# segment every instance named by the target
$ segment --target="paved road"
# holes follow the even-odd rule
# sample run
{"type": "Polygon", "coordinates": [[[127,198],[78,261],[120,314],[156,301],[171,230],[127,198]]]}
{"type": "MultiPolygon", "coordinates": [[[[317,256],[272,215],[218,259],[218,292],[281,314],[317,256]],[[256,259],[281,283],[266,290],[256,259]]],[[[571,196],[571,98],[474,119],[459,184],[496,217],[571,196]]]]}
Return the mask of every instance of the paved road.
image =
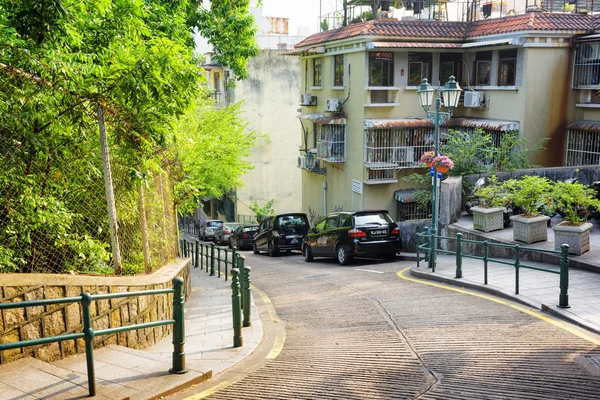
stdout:
{"type": "Polygon", "coordinates": [[[280,319],[285,323],[286,341],[278,357],[248,374],[240,371],[240,380],[208,396],[212,399],[506,399],[598,399],[600,395],[600,377],[580,366],[580,357],[588,356],[600,365],[600,348],[571,332],[506,304],[499,304],[473,295],[401,279],[396,273],[413,263],[358,262],[344,268],[331,261],[304,262],[300,254],[284,255],[275,258],[246,252],[246,264],[252,266],[253,284],[268,295],[280,319]]]}

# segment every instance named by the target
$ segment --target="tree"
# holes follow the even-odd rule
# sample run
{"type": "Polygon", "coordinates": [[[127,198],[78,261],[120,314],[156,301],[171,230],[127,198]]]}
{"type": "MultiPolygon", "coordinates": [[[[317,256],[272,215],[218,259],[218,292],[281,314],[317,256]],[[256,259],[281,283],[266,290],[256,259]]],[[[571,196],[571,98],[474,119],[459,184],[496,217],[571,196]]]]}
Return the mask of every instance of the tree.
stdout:
{"type": "Polygon", "coordinates": [[[274,215],[275,213],[273,206],[275,199],[272,199],[268,201],[261,207],[255,199],[249,207],[251,211],[255,213],[256,219],[259,224],[263,219],[268,216],[274,215]]]}
{"type": "Polygon", "coordinates": [[[247,130],[247,123],[240,117],[242,103],[233,104],[221,109],[215,108],[213,102],[209,100],[203,100],[198,102],[192,112],[186,114],[180,121],[176,129],[176,141],[175,146],[177,150],[178,170],[175,187],[175,203],[180,213],[185,214],[196,208],[200,199],[205,196],[220,197],[227,191],[244,185],[240,177],[253,166],[243,158],[250,155],[250,150],[256,143],[258,135],[255,131],[247,130]]]}

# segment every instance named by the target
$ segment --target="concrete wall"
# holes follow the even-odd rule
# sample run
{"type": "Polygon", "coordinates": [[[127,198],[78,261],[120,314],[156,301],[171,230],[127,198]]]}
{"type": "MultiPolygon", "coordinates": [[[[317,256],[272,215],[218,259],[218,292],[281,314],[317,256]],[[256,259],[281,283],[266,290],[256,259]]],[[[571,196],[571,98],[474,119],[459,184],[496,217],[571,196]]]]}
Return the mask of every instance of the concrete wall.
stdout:
{"type": "MultiPolygon", "coordinates": [[[[185,280],[185,298],[190,292],[190,262],[186,259],[179,259],[174,263],[166,266],[151,275],[120,277],[86,276],[50,274],[1,274],[0,303],[78,296],[82,293],[100,294],[172,288],[171,280],[178,275],[185,280]]],[[[3,310],[0,319],[0,340],[5,343],[28,340],[79,332],[83,330],[81,307],[77,302],[69,304],[21,308],[3,310]]],[[[165,295],[145,296],[93,301],[90,308],[93,329],[97,330],[168,319],[172,319],[173,311],[172,302],[173,294],[165,295]]],[[[33,346],[0,352],[0,364],[29,356],[48,362],[55,361],[79,353],[86,352],[83,338],[38,346],[33,346]]],[[[94,337],[94,347],[101,347],[110,344],[114,344],[139,349],[153,345],[171,333],[172,325],[94,337]]]]}
{"type": "Polygon", "coordinates": [[[261,50],[259,55],[251,59],[248,65],[249,80],[237,82],[235,90],[235,101],[244,101],[244,117],[248,122],[248,128],[266,134],[267,138],[260,139],[258,145],[251,150],[252,154],[247,160],[253,164],[254,168],[241,178],[246,185],[237,189],[237,214],[246,215],[254,215],[247,207],[256,199],[261,206],[271,199],[275,199],[274,208],[277,213],[301,211],[301,171],[297,166],[297,157],[301,141],[297,133],[301,125],[297,119],[300,94],[300,65],[297,57],[282,56],[278,50],[261,50]]]}

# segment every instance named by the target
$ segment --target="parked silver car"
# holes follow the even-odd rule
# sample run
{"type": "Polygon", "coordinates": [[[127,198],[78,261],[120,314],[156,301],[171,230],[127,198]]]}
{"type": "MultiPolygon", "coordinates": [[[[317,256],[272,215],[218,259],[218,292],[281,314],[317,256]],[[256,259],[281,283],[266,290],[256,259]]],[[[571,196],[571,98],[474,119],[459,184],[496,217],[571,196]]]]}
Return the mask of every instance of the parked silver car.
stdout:
{"type": "Polygon", "coordinates": [[[210,239],[213,239],[215,230],[224,222],[221,220],[207,220],[202,223],[199,233],[199,238],[204,241],[206,241],[210,239]]]}
{"type": "Polygon", "coordinates": [[[238,227],[243,225],[240,223],[226,222],[219,225],[216,229],[213,234],[213,242],[216,244],[228,244],[231,233],[238,227]]]}

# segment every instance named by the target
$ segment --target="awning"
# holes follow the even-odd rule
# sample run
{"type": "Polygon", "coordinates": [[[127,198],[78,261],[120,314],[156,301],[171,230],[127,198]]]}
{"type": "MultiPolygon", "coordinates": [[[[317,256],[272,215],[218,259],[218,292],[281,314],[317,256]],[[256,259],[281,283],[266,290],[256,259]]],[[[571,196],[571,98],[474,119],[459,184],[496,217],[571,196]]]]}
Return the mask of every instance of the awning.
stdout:
{"type": "Polygon", "coordinates": [[[308,119],[313,121],[317,119],[325,117],[324,116],[324,114],[316,113],[302,113],[297,116],[298,119],[308,119]]]}
{"type": "MultiPolygon", "coordinates": [[[[512,131],[519,130],[521,124],[517,121],[498,120],[473,118],[456,117],[458,118],[452,118],[444,123],[443,126],[451,128],[478,128],[489,131],[512,131]]],[[[424,118],[405,118],[403,119],[373,119],[364,121],[364,126],[368,129],[412,127],[429,127],[433,128],[434,124],[428,119],[424,118]]]]}
{"type": "Polygon", "coordinates": [[[284,55],[300,55],[305,54],[303,55],[321,54],[325,53],[325,47],[323,46],[319,46],[317,47],[313,47],[306,49],[296,49],[285,51],[283,51],[279,54],[284,55]]]}
{"type": "Polygon", "coordinates": [[[510,38],[508,39],[501,39],[495,40],[479,41],[467,43],[462,44],[462,48],[467,48],[480,47],[500,45],[519,45],[519,46],[523,44],[522,40],[515,38],[510,38]]]}
{"type": "Polygon", "coordinates": [[[346,125],[346,118],[326,117],[322,117],[324,118],[318,118],[314,120],[317,124],[324,125],[346,125]]]}
{"type": "Polygon", "coordinates": [[[595,132],[600,132],[600,121],[595,121],[582,120],[578,121],[574,121],[567,125],[567,129],[578,130],[588,131],[595,132]]]}
{"type": "Polygon", "coordinates": [[[394,199],[397,201],[404,203],[411,203],[415,202],[415,194],[414,190],[398,190],[394,192],[394,199]]]}
{"type": "Polygon", "coordinates": [[[462,48],[462,43],[437,43],[415,42],[367,42],[366,46],[367,49],[388,48],[432,48],[451,49],[462,48]]]}

